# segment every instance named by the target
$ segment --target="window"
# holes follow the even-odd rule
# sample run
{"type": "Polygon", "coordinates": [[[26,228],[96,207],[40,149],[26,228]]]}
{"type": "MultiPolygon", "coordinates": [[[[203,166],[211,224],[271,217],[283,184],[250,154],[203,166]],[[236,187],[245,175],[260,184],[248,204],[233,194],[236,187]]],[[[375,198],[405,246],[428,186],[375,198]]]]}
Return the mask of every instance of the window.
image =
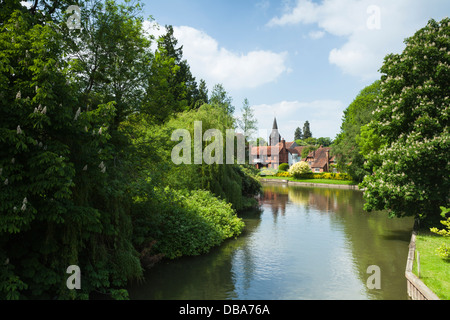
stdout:
{"type": "Polygon", "coordinates": [[[315,168],[314,171],[316,173],[320,173],[320,169],[319,168],[315,168]]]}

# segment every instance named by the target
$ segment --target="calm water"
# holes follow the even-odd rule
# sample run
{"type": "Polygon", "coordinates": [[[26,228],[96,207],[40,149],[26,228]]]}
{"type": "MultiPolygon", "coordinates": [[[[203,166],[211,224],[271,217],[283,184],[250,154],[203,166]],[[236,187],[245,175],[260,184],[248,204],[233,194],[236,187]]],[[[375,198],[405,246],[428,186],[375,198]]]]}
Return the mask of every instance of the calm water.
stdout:
{"type": "Polygon", "coordinates": [[[361,192],[354,190],[289,186],[276,183],[264,185],[264,194],[261,198],[261,210],[240,214],[246,224],[245,232],[237,239],[229,240],[205,256],[184,258],[174,261],[161,263],[147,272],[145,282],[133,285],[130,290],[130,299],[198,300],[232,299],[249,300],[354,299],[407,299],[406,282],[404,275],[408,249],[413,223],[413,219],[389,219],[385,213],[365,213],[362,208],[364,202],[361,192]],[[367,274],[367,268],[372,265],[379,266],[381,273],[381,289],[368,289],[366,283],[371,274],[367,274]]]}

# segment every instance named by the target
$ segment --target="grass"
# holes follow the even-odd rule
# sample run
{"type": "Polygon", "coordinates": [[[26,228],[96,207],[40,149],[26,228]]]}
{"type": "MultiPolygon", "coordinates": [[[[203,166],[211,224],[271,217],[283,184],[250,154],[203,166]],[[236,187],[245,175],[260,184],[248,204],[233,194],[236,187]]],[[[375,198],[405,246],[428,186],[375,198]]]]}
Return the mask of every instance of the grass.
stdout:
{"type": "MultiPolygon", "coordinates": [[[[439,256],[436,251],[438,247],[445,243],[450,246],[450,238],[445,238],[426,231],[421,231],[419,235],[416,238],[416,258],[418,251],[420,256],[420,279],[442,300],[450,300],[450,259],[444,259],[439,256]]],[[[417,264],[415,260],[413,270],[414,274],[418,275],[417,264]]]]}
{"type": "Polygon", "coordinates": [[[261,178],[285,180],[296,182],[313,183],[343,185],[357,185],[357,183],[353,181],[343,180],[320,179],[295,179],[291,177],[285,177],[269,176],[265,176],[261,178]]]}

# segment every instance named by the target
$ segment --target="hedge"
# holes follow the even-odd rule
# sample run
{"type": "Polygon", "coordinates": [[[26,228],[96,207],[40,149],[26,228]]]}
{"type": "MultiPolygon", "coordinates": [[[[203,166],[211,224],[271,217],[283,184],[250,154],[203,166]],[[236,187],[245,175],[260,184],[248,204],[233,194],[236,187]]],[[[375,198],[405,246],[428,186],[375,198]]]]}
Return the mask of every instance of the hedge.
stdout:
{"type": "MultiPolygon", "coordinates": [[[[297,179],[325,179],[336,180],[340,180],[353,181],[352,177],[348,174],[344,173],[331,173],[326,172],[322,173],[308,173],[300,175],[297,179]]],[[[280,172],[275,175],[278,177],[291,177],[288,172],[280,172]]]]}

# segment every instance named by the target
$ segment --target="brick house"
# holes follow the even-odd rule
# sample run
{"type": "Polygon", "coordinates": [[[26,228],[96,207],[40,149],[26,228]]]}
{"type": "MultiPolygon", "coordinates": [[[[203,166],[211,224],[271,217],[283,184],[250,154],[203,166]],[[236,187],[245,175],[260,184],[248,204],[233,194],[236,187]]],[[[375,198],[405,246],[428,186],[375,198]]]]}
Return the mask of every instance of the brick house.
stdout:
{"type": "Polygon", "coordinates": [[[267,146],[252,147],[251,152],[251,159],[253,164],[260,169],[264,167],[278,169],[280,163],[288,163],[290,166],[301,160],[301,152],[303,147],[299,147],[295,142],[286,142],[279,134],[277,122],[275,117],[273,124],[272,132],[269,137],[269,145],[267,146]]]}
{"type": "Polygon", "coordinates": [[[304,146],[299,146],[294,142],[287,142],[279,135],[277,122],[275,117],[274,121],[272,131],[269,137],[269,146],[263,146],[251,147],[251,163],[253,164],[259,169],[266,167],[269,168],[278,169],[279,165],[286,162],[290,166],[300,161],[305,161],[310,165],[312,172],[328,172],[332,170],[331,165],[335,164],[335,157],[330,157],[330,147],[325,148],[322,146],[316,150],[309,153],[307,157],[302,159],[301,156],[304,146]]]}
{"type": "Polygon", "coordinates": [[[310,152],[307,157],[302,160],[307,162],[311,169],[313,173],[330,172],[337,172],[335,168],[332,167],[336,162],[335,156],[330,156],[331,147],[326,147],[320,146],[317,150],[310,152]]]}
{"type": "Polygon", "coordinates": [[[271,146],[266,146],[252,147],[251,151],[252,163],[259,169],[266,167],[276,169],[278,169],[279,165],[283,163],[287,163],[291,166],[295,163],[300,161],[301,153],[301,147],[299,147],[293,142],[287,142],[283,139],[275,145],[271,146]]]}

